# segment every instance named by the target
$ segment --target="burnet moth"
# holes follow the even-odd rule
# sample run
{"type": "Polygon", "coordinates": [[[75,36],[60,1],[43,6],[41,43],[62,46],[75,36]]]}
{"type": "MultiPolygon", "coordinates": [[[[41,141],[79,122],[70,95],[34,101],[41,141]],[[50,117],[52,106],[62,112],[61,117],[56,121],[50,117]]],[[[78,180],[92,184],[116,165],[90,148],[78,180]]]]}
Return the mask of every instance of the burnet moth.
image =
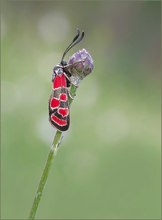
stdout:
{"type": "Polygon", "coordinates": [[[77,29],[77,34],[74,38],[73,40],[64,52],[60,63],[54,67],[52,77],[52,93],[49,100],[49,120],[52,125],[57,129],[61,131],[65,131],[68,130],[70,122],[70,112],[68,100],[69,92],[68,88],[71,84],[70,79],[71,74],[69,71],[70,66],[71,68],[71,64],[67,64],[67,62],[63,60],[68,51],[82,40],[84,36],[84,32],[80,33],[79,29],[78,31],[77,29]]]}

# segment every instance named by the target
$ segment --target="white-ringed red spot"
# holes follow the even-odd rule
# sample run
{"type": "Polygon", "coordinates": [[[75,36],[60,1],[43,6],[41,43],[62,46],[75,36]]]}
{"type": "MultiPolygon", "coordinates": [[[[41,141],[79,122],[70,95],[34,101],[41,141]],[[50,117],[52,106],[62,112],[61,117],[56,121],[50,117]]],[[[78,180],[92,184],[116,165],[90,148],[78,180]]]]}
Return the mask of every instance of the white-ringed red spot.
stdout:
{"type": "Polygon", "coordinates": [[[66,126],[67,125],[67,121],[65,120],[60,119],[54,115],[52,113],[51,117],[51,121],[52,121],[60,126],[66,126]]]}
{"type": "Polygon", "coordinates": [[[66,78],[64,74],[60,74],[62,75],[58,75],[54,78],[53,85],[53,89],[57,89],[60,88],[68,86],[67,85],[67,83],[66,78]]]}
{"type": "Polygon", "coordinates": [[[68,115],[69,113],[69,109],[67,108],[60,108],[56,111],[61,115],[63,116],[61,117],[64,117],[68,115]]]}
{"type": "Polygon", "coordinates": [[[52,98],[50,102],[50,106],[52,109],[57,108],[59,107],[60,103],[60,101],[58,99],[54,98],[52,98]]]}
{"type": "Polygon", "coordinates": [[[62,93],[61,95],[60,93],[60,100],[63,101],[67,101],[67,94],[66,93],[62,93]]]}

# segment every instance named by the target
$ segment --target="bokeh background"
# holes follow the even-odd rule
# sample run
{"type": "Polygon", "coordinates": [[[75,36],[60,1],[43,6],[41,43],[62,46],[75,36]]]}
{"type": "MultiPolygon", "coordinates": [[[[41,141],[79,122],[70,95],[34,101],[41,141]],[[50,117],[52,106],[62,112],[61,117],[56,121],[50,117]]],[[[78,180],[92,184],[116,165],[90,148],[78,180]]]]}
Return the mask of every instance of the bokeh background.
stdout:
{"type": "Polygon", "coordinates": [[[94,60],[94,72],[84,80],[77,91],[77,95],[71,109],[71,125],[69,131],[65,135],[60,149],[52,167],[36,217],[38,219],[160,219],[160,213],[160,61],[161,40],[160,31],[160,1],[71,1],[3,1],[1,6],[1,134],[1,219],[27,219],[41,174],[56,130],[48,123],[48,100],[51,90],[51,76],[53,67],[59,62],[64,50],[76,34],[77,27],[85,31],[85,39],[68,53],[66,60],[75,52],[80,49],[85,48],[90,52],[94,60]]]}

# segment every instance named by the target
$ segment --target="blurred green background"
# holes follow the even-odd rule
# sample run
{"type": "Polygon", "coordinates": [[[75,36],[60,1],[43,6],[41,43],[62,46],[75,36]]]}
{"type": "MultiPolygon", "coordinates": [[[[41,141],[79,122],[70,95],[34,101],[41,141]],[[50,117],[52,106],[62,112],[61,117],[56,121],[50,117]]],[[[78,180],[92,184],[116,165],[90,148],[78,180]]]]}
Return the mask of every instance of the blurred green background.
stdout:
{"type": "Polygon", "coordinates": [[[84,80],[77,91],[77,96],[72,105],[70,130],[66,133],[60,149],[52,167],[36,217],[38,219],[160,219],[160,55],[160,2],[142,1],[3,1],[1,5],[1,102],[1,166],[1,219],[27,219],[41,174],[56,130],[48,123],[48,101],[51,90],[51,76],[53,67],[59,62],[64,50],[76,34],[77,27],[85,31],[86,36],[83,41],[68,53],[66,60],[75,52],[80,49],[85,48],[90,52],[94,60],[94,72],[84,80]]]}

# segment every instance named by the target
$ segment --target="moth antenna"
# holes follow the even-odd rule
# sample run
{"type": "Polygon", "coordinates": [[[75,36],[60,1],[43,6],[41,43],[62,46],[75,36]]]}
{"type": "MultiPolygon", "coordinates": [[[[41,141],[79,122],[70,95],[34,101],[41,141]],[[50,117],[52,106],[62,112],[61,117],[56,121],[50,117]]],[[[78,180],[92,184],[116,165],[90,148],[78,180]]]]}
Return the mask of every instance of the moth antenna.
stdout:
{"type": "Polygon", "coordinates": [[[83,31],[80,35],[80,31],[81,30],[77,29],[77,34],[74,38],[73,40],[69,45],[64,52],[60,63],[62,63],[64,58],[66,54],[71,48],[77,44],[82,40],[84,36],[84,32],[83,31]]]}
{"type": "Polygon", "coordinates": [[[75,42],[73,42],[73,44],[69,47],[67,52],[73,47],[77,44],[82,40],[84,36],[84,32],[82,32],[80,36],[77,38],[75,42]]]}

